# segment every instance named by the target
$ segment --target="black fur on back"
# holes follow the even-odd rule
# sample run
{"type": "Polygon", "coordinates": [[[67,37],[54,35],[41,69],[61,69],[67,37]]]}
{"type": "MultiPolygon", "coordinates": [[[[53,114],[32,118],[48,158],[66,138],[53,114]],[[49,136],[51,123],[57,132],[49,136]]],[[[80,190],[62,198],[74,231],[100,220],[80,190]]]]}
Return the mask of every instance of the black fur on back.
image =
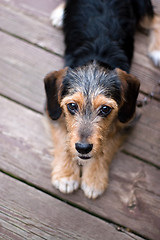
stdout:
{"type": "Polygon", "coordinates": [[[150,0],[68,0],[66,6],[64,18],[64,31],[66,48],[65,55],[65,64],[73,68],[85,65],[94,60],[106,67],[110,66],[111,70],[117,67],[128,72],[129,72],[130,67],[133,55],[134,45],[134,35],[137,25],[142,18],[146,15],[153,17],[153,9],[150,0]]]}

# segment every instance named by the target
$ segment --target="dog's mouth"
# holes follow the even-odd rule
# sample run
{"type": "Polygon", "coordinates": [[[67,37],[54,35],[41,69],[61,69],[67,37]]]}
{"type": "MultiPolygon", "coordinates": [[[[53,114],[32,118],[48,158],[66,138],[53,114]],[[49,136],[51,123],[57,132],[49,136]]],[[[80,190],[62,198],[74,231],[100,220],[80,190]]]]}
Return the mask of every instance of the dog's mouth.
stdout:
{"type": "Polygon", "coordinates": [[[79,166],[85,166],[83,165],[87,164],[88,160],[89,162],[92,157],[93,156],[88,155],[78,155],[77,158],[77,162],[79,166]]]}
{"type": "Polygon", "coordinates": [[[85,160],[87,160],[91,158],[91,156],[85,155],[78,155],[79,158],[85,160]]]}

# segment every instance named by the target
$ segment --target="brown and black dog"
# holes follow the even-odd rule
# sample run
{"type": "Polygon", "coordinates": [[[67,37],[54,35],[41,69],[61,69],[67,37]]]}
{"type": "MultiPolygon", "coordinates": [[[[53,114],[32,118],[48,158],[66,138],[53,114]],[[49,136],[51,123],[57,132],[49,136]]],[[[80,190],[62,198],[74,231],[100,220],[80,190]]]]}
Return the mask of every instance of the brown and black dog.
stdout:
{"type": "MultiPolygon", "coordinates": [[[[140,84],[137,78],[128,73],[130,68],[134,46],[134,36],[136,28],[138,24],[152,28],[151,32],[152,40],[149,49],[151,57],[157,65],[160,63],[160,34],[159,30],[160,22],[160,18],[154,14],[152,3],[148,0],[129,0],[125,1],[117,0],[67,0],[63,20],[63,27],[65,38],[66,49],[65,54],[65,68],[59,71],[52,72],[45,77],[45,87],[47,99],[46,110],[53,139],[54,149],[55,149],[52,173],[52,184],[63,193],[70,193],[80,187],[88,198],[95,198],[103,193],[107,186],[109,165],[114,155],[123,141],[125,134],[125,130],[133,120],[135,116],[136,102],[140,84]]],[[[61,5],[61,18],[63,10],[61,5]]]]}

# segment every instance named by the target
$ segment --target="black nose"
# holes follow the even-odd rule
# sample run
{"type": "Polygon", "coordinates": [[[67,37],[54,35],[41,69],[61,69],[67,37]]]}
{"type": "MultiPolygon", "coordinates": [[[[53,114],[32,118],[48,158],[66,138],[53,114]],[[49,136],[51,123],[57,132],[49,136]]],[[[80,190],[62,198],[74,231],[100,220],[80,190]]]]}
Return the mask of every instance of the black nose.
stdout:
{"type": "Polygon", "coordinates": [[[93,144],[83,143],[76,143],[75,146],[76,150],[80,153],[83,154],[87,154],[92,150],[93,146],[93,144]]]}

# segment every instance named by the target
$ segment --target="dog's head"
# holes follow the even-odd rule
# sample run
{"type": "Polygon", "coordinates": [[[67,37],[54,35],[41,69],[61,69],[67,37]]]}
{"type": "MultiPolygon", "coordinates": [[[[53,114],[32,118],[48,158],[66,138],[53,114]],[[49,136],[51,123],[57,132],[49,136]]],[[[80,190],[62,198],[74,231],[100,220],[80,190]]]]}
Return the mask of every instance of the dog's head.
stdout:
{"type": "Polygon", "coordinates": [[[93,63],[86,66],[74,69],[66,68],[62,70],[48,74],[45,79],[45,87],[47,99],[46,109],[50,118],[53,120],[57,120],[61,115],[64,116],[69,142],[69,148],[75,159],[88,159],[93,157],[101,151],[102,151],[103,139],[107,139],[107,136],[111,135],[113,129],[113,125],[118,122],[125,123],[129,121],[133,118],[135,111],[137,98],[140,84],[137,78],[119,69],[112,70],[104,68],[97,64],[93,63]]]}

